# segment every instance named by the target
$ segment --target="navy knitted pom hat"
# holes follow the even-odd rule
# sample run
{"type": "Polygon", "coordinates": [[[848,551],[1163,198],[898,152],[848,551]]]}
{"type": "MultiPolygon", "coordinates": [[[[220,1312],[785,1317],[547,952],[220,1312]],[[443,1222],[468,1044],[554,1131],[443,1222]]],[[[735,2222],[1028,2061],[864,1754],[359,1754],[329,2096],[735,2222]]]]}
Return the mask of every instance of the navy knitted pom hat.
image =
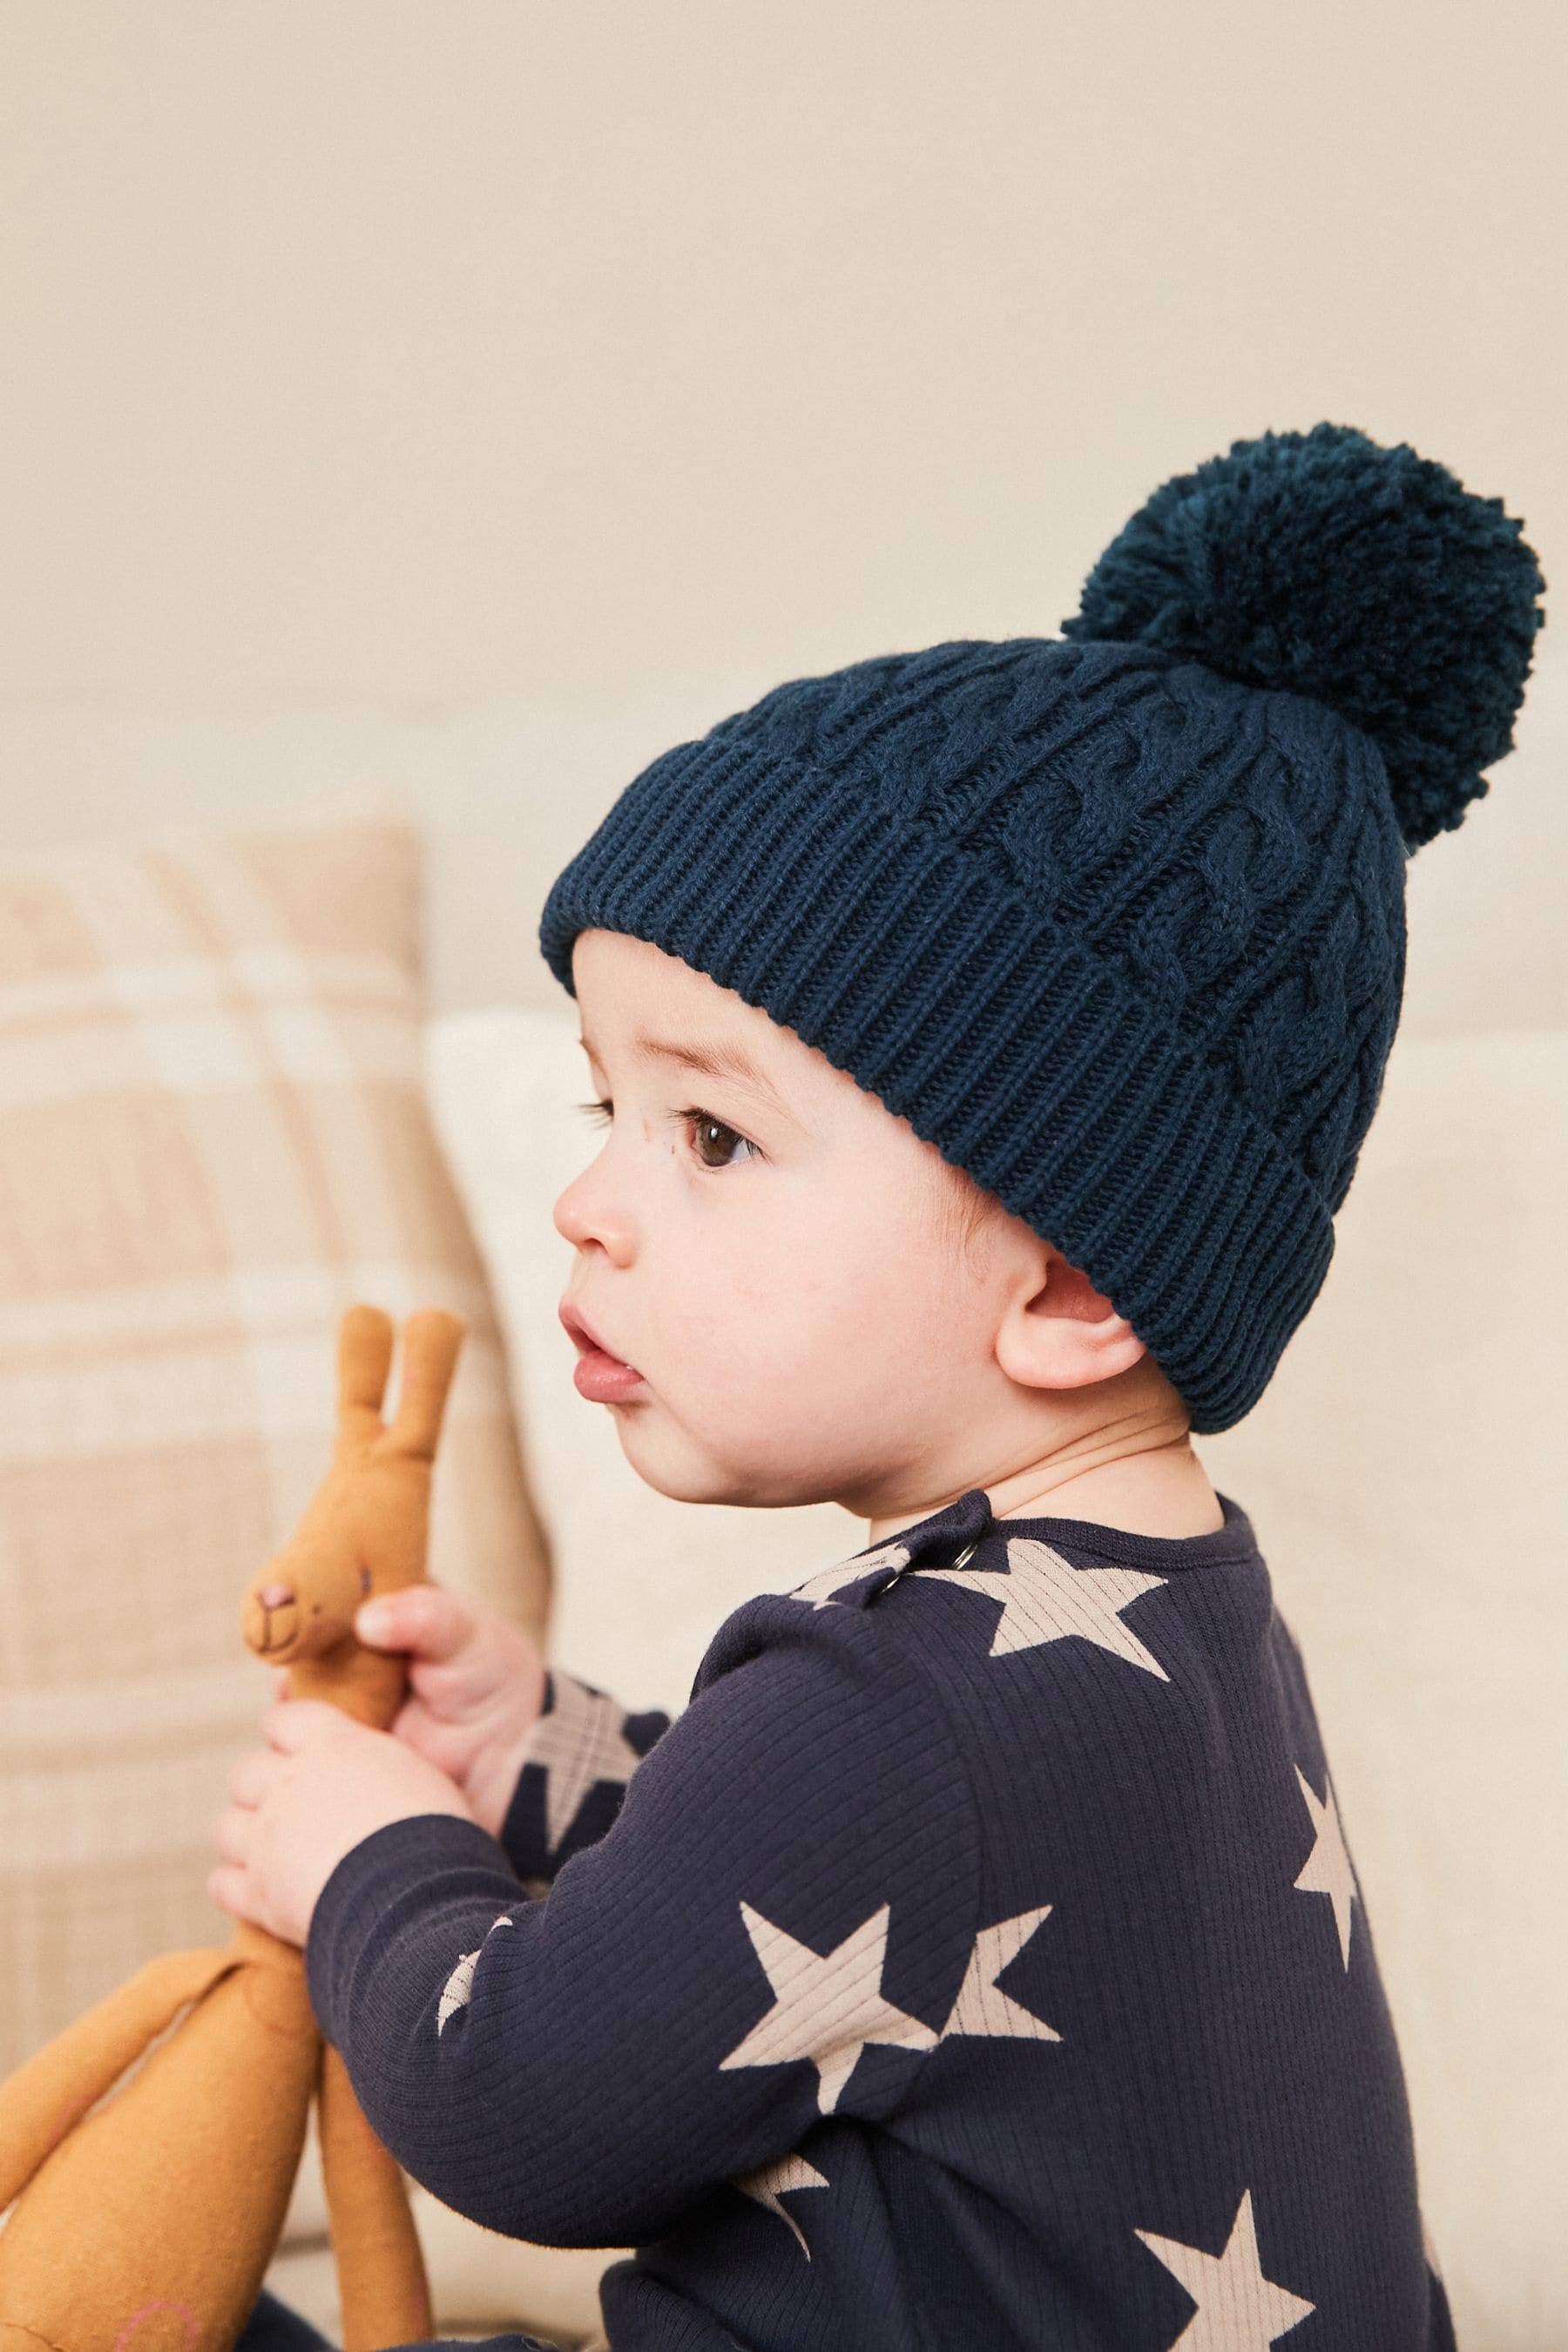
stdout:
{"type": "Polygon", "coordinates": [[[1104,552],[1062,637],[943,644],[787,683],[645,769],[553,886],[542,914],[542,950],[567,989],[576,934],[598,927],[648,940],[793,1028],[1080,1267],[1131,1324],[1184,1398],[1197,1433],[1224,1429],[1250,1410],[1326,1274],[1339,1208],[1377,1100],[1403,991],[1405,859],[1487,789],[1482,772],[1510,749],[1545,584],[1518,521],[1405,446],[1384,449],[1349,426],[1247,441],[1159,489],[1104,552]]]}

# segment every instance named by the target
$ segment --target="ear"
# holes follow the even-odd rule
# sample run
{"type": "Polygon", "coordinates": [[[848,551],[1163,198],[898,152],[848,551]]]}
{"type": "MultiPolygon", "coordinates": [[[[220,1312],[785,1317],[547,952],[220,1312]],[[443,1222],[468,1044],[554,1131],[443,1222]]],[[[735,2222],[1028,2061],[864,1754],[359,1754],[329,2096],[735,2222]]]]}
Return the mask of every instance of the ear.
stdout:
{"type": "Polygon", "coordinates": [[[1117,1314],[1110,1301],[1094,1288],[1087,1276],[1047,1244],[1040,1242],[1037,1255],[1008,1301],[995,1340],[995,1354],[1002,1370],[1023,1387],[1072,1390],[1126,1372],[1147,1353],[1127,1318],[1117,1314]]]}
{"type": "Polygon", "coordinates": [[[338,1345],[338,1396],[340,1426],[361,1424],[366,1418],[378,1423],[393,1351],[394,1331],[390,1318],[379,1308],[362,1302],[347,1308],[341,1320],[338,1345]]]}
{"type": "Polygon", "coordinates": [[[410,1316],[404,1327],[404,1354],[398,1409],[388,1436],[389,1452],[427,1461],[434,1457],[447,1400],[467,1326],[461,1318],[439,1309],[426,1309],[410,1316]]]}

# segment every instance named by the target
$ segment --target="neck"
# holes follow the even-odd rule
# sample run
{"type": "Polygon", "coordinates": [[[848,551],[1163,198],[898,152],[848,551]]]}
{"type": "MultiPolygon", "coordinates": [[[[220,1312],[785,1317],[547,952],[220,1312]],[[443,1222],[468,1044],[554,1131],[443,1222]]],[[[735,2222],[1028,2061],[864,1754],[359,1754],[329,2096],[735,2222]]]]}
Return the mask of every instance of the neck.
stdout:
{"type": "Polygon", "coordinates": [[[1216,1531],[1224,1523],[1223,1508],[1192,1445],[1189,1423],[1180,1401],[1163,1380],[1139,1379],[1140,1367],[1120,1379],[1063,1397],[1041,1400],[1047,1426],[1034,1433],[1036,1442],[978,1460],[973,1474],[906,1506],[903,1501],[869,1519],[869,1543],[878,1544],[938,1511],[973,1486],[984,1487],[996,1518],[1047,1516],[1078,1518],[1133,1533],[1178,1538],[1216,1531]]]}

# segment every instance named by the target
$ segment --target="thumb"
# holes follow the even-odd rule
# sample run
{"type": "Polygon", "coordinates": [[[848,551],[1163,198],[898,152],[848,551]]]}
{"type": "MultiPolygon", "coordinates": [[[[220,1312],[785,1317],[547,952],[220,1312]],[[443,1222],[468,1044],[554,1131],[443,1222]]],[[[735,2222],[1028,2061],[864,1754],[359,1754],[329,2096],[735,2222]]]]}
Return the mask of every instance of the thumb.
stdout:
{"type": "Polygon", "coordinates": [[[464,1646],[474,1630],[471,1614],[451,1591],[432,1583],[423,1581],[363,1602],[354,1618],[354,1633],[371,1647],[407,1652],[422,1659],[439,1662],[451,1658],[464,1646]]]}

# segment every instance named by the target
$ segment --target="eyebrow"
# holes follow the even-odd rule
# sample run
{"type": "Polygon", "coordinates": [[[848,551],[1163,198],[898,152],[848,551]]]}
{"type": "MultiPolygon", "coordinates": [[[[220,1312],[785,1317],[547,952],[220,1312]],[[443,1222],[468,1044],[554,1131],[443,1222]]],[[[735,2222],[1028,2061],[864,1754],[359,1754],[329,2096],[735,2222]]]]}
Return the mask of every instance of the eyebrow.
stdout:
{"type": "MultiPolygon", "coordinates": [[[[637,1032],[629,1041],[633,1052],[644,1056],[669,1062],[710,1077],[739,1083],[763,1096],[789,1116],[794,1116],[774,1085],[739,1047],[718,1043],[704,1045],[665,1039],[646,1032],[637,1032]]],[[[585,1033],[579,1041],[584,1052],[595,1061],[600,1059],[585,1033]]]]}

